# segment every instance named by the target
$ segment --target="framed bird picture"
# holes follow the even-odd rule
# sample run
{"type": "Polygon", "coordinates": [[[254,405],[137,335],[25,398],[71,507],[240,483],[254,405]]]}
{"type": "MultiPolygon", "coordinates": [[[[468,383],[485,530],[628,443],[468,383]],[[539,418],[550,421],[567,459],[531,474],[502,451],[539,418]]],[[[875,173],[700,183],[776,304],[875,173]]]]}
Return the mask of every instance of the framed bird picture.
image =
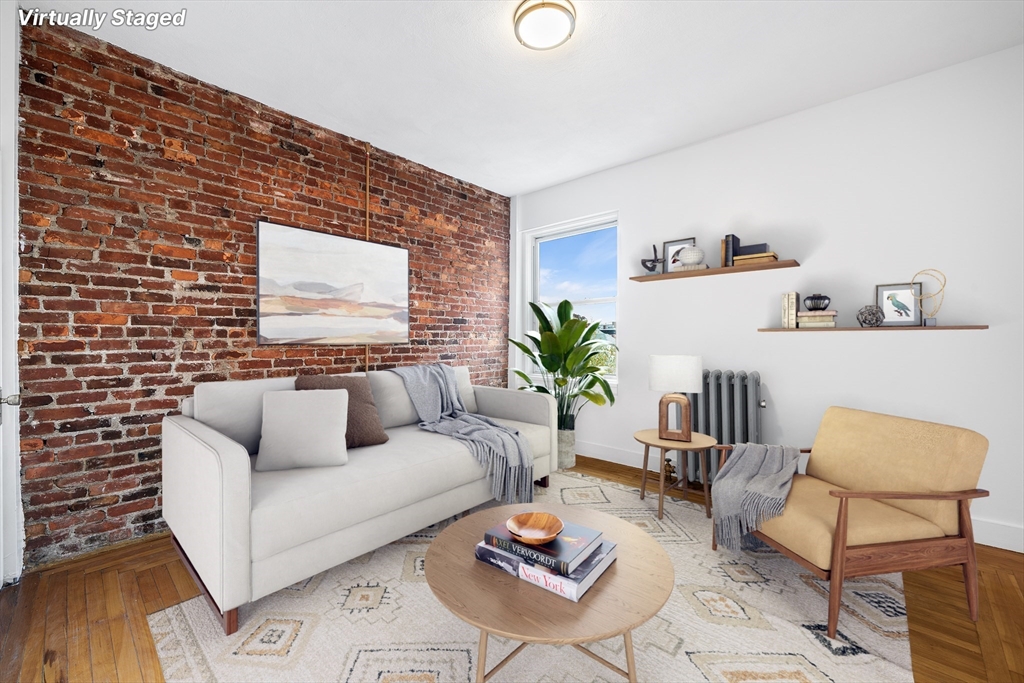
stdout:
{"type": "Polygon", "coordinates": [[[876,285],[876,305],[880,307],[883,313],[883,320],[880,326],[922,326],[922,317],[919,302],[922,295],[922,283],[902,283],[900,284],[876,285]]]}

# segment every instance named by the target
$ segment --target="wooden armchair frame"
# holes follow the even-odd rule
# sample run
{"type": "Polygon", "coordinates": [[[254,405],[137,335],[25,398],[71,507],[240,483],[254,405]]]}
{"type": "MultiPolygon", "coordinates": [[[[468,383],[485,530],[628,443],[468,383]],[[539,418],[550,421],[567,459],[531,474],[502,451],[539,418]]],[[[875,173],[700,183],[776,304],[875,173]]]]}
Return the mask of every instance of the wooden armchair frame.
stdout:
{"type": "MultiPolygon", "coordinates": [[[[860,491],[832,490],[829,495],[840,499],[833,544],[831,570],[823,570],[759,531],[752,532],[754,536],[810,571],[819,578],[829,581],[828,637],[835,639],[841,602],[843,582],[847,578],[958,565],[962,566],[970,618],[974,621],[978,620],[978,593],[977,564],[972,523],[969,510],[969,500],[987,497],[989,492],[980,488],[962,491],[939,492],[860,491]],[[854,546],[847,546],[847,534],[849,515],[848,503],[851,498],[866,498],[876,500],[913,500],[958,501],[959,534],[955,536],[854,546]]],[[[717,445],[716,449],[720,451],[719,467],[724,466],[727,457],[734,445],[717,445]]],[[[712,548],[717,550],[717,542],[713,533],[712,548]]],[[[800,453],[811,454],[811,449],[805,447],[800,453]]]]}

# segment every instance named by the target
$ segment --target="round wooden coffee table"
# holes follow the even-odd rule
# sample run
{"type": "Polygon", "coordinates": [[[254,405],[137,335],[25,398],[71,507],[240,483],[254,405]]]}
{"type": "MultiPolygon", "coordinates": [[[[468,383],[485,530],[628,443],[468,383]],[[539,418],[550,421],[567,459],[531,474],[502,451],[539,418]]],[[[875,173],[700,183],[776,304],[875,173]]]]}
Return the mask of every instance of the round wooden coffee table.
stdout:
{"type": "Polygon", "coordinates": [[[674,587],[674,570],[669,556],[653,538],[633,524],[601,512],[580,507],[551,504],[521,504],[486,509],[462,519],[443,530],[431,544],[425,558],[425,577],[435,596],[456,616],[480,630],[476,681],[485,682],[529,644],[569,644],[633,682],[637,681],[631,631],[653,617],[667,601],[674,587]],[[485,531],[517,513],[528,510],[548,512],[575,523],[601,530],[606,538],[618,543],[617,558],[577,604],[476,560],[473,547],[483,539],[485,531]],[[621,669],[581,645],[618,636],[624,637],[627,670],[621,669]],[[518,641],[522,644],[488,672],[485,667],[488,633],[518,641]]]}

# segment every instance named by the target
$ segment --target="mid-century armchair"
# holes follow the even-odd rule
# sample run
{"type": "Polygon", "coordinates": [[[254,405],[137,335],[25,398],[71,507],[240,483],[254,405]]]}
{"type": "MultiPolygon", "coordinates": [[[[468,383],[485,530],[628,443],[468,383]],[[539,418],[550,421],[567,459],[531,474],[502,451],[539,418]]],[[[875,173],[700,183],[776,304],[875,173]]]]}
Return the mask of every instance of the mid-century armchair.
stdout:
{"type": "MultiPolygon", "coordinates": [[[[783,515],[767,520],[754,535],[830,584],[827,634],[835,638],[845,578],[954,565],[962,566],[971,620],[978,620],[978,590],[976,556],[969,506],[971,499],[988,496],[988,492],[976,488],[989,444],[984,436],[967,429],[839,407],[830,407],[823,417],[812,448],[800,451],[810,454],[805,475],[795,475],[783,515]]],[[[733,446],[719,446],[721,466],[733,446]]]]}

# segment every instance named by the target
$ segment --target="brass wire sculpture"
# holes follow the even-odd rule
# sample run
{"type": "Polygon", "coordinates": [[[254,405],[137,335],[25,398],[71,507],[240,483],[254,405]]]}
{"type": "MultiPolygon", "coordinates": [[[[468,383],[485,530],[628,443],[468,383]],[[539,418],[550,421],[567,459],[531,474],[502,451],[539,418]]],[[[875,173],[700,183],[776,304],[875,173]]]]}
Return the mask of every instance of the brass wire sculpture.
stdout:
{"type": "Polygon", "coordinates": [[[944,291],[947,280],[945,274],[937,269],[928,268],[920,271],[913,276],[911,283],[913,284],[918,283],[919,277],[929,277],[935,280],[938,284],[938,291],[920,295],[913,295],[917,302],[922,314],[926,318],[934,318],[938,313],[941,308],[944,301],[944,291]],[[929,309],[926,309],[926,300],[928,303],[929,309]]]}

